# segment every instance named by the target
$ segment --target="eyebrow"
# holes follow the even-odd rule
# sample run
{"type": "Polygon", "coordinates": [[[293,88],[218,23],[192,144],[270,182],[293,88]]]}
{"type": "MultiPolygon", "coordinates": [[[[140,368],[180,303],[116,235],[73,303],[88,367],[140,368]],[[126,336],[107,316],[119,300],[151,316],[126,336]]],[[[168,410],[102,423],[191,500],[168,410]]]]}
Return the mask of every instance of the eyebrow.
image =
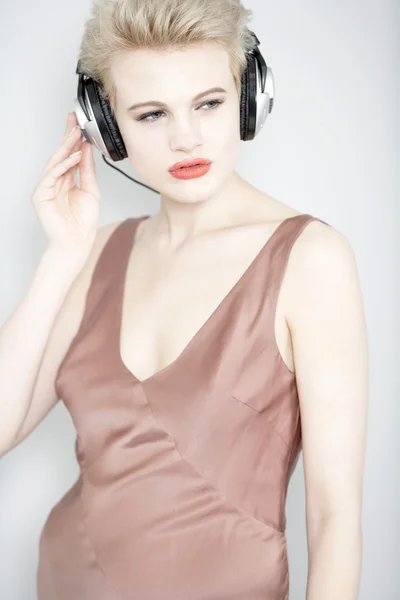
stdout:
{"type": "MultiPolygon", "coordinates": [[[[153,105],[158,107],[167,108],[167,104],[159,101],[148,101],[146,102],[138,103],[134,104],[128,108],[128,112],[129,112],[135,109],[150,105],[153,105]]],[[[205,96],[212,93],[220,92],[227,93],[226,90],[220,87],[214,87],[200,93],[193,98],[193,101],[196,101],[205,96]]]]}

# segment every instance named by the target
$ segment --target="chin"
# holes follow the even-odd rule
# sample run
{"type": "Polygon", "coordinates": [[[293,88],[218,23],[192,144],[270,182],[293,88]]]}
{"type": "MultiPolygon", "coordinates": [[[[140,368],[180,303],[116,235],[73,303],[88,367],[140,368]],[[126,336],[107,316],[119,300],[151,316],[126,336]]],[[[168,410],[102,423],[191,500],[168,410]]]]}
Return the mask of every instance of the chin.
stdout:
{"type": "Polygon", "coordinates": [[[206,201],[211,197],[217,193],[224,183],[208,180],[207,182],[206,177],[186,180],[174,180],[172,185],[164,186],[160,189],[161,196],[181,203],[190,204],[198,203],[206,201]]]}

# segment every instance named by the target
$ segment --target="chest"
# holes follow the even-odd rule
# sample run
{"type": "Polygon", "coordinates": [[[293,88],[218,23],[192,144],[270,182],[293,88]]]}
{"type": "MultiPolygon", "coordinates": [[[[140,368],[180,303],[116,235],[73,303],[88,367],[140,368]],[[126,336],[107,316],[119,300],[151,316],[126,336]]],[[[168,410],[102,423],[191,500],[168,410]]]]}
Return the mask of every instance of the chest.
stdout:
{"type": "MultiPolygon", "coordinates": [[[[173,364],[180,356],[193,348],[199,339],[212,344],[217,322],[220,318],[233,319],[238,318],[234,311],[241,310],[246,319],[246,307],[256,300],[257,288],[257,279],[261,276],[268,280],[269,272],[263,272],[259,264],[265,240],[265,236],[256,236],[252,243],[243,244],[238,241],[216,246],[211,242],[184,252],[173,259],[162,262],[145,260],[139,253],[129,261],[121,300],[122,308],[120,335],[120,353],[123,363],[138,379],[143,380],[173,364]],[[237,296],[241,302],[235,302],[237,296]]],[[[290,340],[290,335],[285,318],[285,298],[281,295],[274,314],[273,334],[280,353],[288,368],[293,371],[293,355],[290,340]]]]}

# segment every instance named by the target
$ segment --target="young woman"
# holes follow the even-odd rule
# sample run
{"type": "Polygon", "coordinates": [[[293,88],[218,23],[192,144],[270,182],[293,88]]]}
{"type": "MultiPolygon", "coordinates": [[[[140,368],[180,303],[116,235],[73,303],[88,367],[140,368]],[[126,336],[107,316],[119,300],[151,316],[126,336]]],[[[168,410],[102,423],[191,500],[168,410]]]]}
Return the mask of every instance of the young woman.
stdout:
{"type": "MultiPolygon", "coordinates": [[[[356,600],[361,560],[361,509],[367,389],[367,341],[362,300],[353,251],[344,235],[316,217],[298,212],[251,185],[234,170],[240,145],[240,104],[242,75],[254,40],[245,25],[251,13],[237,0],[99,0],[85,29],[80,58],[82,69],[100,83],[115,117],[132,166],[143,180],[161,193],[159,212],[98,228],[100,194],[90,142],[83,140],[75,115],[69,115],[65,140],[46,166],[32,199],[50,243],[27,296],[1,332],[1,349],[11,350],[22,336],[28,342],[18,363],[28,375],[13,392],[15,401],[2,418],[2,453],[24,440],[61,397],[77,429],[78,480],[52,510],[41,533],[38,575],[38,600],[288,600],[289,591],[285,503],[290,476],[303,449],[309,565],[307,600],[356,600]],[[172,169],[188,159],[203,167],[172,169]],[[76,183],[77,166],[80,172],[80,188],[76,183]]],[[[6,377],[5,358],[0,372],[6,377]]]]}

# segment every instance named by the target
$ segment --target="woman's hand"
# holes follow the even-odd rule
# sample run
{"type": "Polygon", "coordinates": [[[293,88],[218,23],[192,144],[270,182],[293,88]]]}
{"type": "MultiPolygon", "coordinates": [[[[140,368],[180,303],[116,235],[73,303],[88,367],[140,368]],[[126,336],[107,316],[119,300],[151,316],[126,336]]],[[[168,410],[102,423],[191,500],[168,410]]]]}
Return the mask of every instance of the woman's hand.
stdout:
{"type": "Polygon", "coordinates": [[[42,226],[48,238],[49,246],[71,254],[75,256],[89,253],[95,239],[98,226],[99,216],[100,191],[96,177],[93,150],[89,142],[83,142],[83,137],[74,113],[69,113],[65,135],[61,145],[47,163],[39,181],[31,197],[34,206],[42,226]],[[76,180],[78,167],[80,171],[80,187],[77,187],[76,180]],[[82,154],[70,157],[73,153],[78,151],[82,154]],[[71,136],[68,134],[76,127],[71,136]]]}

